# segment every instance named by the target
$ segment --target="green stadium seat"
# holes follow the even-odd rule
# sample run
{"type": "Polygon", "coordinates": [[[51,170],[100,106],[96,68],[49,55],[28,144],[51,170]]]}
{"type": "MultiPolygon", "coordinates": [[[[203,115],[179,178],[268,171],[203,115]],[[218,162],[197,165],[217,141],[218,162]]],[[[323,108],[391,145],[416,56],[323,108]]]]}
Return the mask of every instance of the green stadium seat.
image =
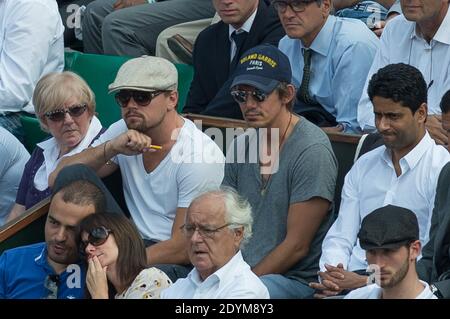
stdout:
{"type": "Polygon", "coordinates": [[[25,146],[27,150],[31,153],[34,149],[37,143],[42,141],[50,136],[49,134],[41,130],[38,119],[34,117],[22,115],[20,118],[25,134],[25,146]]]}
{"type": "Polygon", "coordinates": [[[75,51],[65,51],[64,54],[64,71],[71,70],[73,63],[80,54],[82,54],[81,52],[75,51]]]}
{"type": "Polygon", "coordinates": [[[177,110],[180,114],[185,105],[187,97],[193,77],[194,72],[193,67],[193,66],[185,64],[175,64],[176,67],[178,72],[178,86],[179,98],[177,110]]]}
{"type": "Polygon", "coordinates": [[[121,118],[121,113],[120,109],[117,105],[113,95],[108,94],[108,85],[113,82],[121,65],[131,58],[130,57],[87,54],[79,54],[67,70],[74,72],[81,76],[89,85],[95,94],[96,102],[96,109],[98,116],[104,127],[107,127],[121,118]]]}

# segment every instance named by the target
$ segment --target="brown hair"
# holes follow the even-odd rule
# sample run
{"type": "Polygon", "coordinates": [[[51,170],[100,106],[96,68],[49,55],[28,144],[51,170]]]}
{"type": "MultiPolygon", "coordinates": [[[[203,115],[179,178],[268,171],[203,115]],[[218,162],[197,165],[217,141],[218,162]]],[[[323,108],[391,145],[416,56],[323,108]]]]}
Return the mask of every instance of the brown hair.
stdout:
{"type": "Polygon", "coordinates": [[[128,218],[121,214],[109,213],[96,213],[88,216],[82,220],[79,226],[79,231],[80,237],[83,232],[89,233],[93,229],[97,227],[103,226],[111,230],[118,248],[118,258],[116,263],[117,277],[125,287],[129,287],[141,271],[146,268],[147,264],[145,245],[135,225],[128,218]]]}
{"type": "MultiPolygon", "coordinates": [[[[284,82],[280,82],[280,83],[278,86],[275,90],[277,91],[280,98],[284,98],[288,96],[289,96],[289,92],[288,87],[289,83],[284,82]]],[[[293,110],[295,99],[296,93],[294,89],[294,94],[292,99],[286,104],[288,111],[292,112],[293,110]]]]}

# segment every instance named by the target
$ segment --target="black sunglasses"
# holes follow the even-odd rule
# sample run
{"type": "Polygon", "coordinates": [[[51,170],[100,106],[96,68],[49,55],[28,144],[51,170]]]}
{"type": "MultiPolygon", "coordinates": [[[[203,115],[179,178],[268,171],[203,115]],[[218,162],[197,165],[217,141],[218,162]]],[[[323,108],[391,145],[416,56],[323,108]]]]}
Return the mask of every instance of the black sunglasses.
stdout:
{"type": "Polygon", "coordinates": [[[87,241],[81,241],[80,244],[79,250],[82,255],[86,254],[85,253],[85,250],[88,244],[90,244],[94,246],[99,246],[105,243],[112,232],[112,230],[108,229],[107,228],[103,226],[99,226],[94,228],[89,232],[87,241]]]}
{"type": "Polygon", "coordinates": [[[257,89],[255,89],[251,91],[243,90],[233,90],[232,89],[231,94],[234,100],[238,103],[242,104],[247,102],[249,95],[253,95],[251,96],[258,102],[262,102],[266,99],[268,95],[265,93],[257,89]]]}
{"type": "Polygon", "coordinates": [[[69,113],[71,117],[78,117],[82,115],[86,110],[88,105],[84,104],[79,104],[81,105],[75,105],[71,106],[66,109],[58,109],[44,113],[44,116],[51,120],[56,122],[63,121],[65,118],[66,113],[69,113]]]}
{"type": "Polygon", "coordinates": [[[131,98],[133,98],[133,99],[137,105],[141,106],[145,106],[149,105],[153,98],[154,98],[162,93],[167,91],[160,90],[162,91],[156,91],[148,92],[144,91],[126,90],[121,90],[115,94],[115,98],[120,107],[125,108],[128,104],[131,98]]]}

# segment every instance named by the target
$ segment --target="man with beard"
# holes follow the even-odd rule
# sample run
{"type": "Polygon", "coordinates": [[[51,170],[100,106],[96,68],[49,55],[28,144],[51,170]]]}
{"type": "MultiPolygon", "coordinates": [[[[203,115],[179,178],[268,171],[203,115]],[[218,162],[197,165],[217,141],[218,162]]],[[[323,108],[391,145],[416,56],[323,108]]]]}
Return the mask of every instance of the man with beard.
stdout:
{"type": "Polygon", "coordinates": [[[344,299],[437,299],[426,282],[419,280],[416,270],[416,260],[421,251],[421,244],[419,238],[419,228],[416,215],[408,209],[392,205],[387,205],[372,212],[363,219],[358,236],[361,246],[366,252],[367,261],[374,272],[371,278],[375,279],[375,283],[352,291],[344,299]]]}
{"type": "Polygon", "coordinates": [[[184,221],[187,207],[203,187],[220,185],[223,177],[224,155],[214,142],[191,122],[177,113],[178,94],[177,89],[178,76],[175,66],[166,59],[145,56],[127,61],[119,70],[115,80],[109,87],[110,92],[115,92],[115,98],[121,108],[123,119],[115,123],[88,149],[74,156],[65,158],[50,177],[49,183],[60,168],[70,163],[83,163],[94,169],[100,177],[108,176],[120,167],[125,198],[129,211],[147,246],[147,258],[149,264],[171,264],[157,266],[162,270],[174,281],[180,277],[185,277],[190,270],[189,260],[185,246],[185,237],[180,228],[184,221]]]}
{"type": "Polygon", "coordinates": [[[427,84],[428,90],[428,118],[425,124],[432,138],[439,144],[447,144],[447,136],[441,125],[441,112],[439,106],[440,99],[450,85],[450,57],[448,53],[450,49],[450,19],[449,0],[400,0],[403,14],[391,20],[384,29],[380,42],[380,46],[369,72],[363,93],[359,102],[357,119],[361,129],[368,131],[373,130],[374,126],[373,106],[367,94],[368,83],[372,75],[385,66],[392,63],[404,63],[414,66],[420,70],[427,84]]]}
{"type": "Polygon", "coordinates": [[[5,251],[0,258],[0,299],[40,299],[44,298],[55,299],[73,299],[84,298],[85,268],[79,259],[79,255],[76,228],[78,224],[84,217],[96,212],[105,211],[106,205],[105,193],[93,182],[84,179],[73,181],[60,188],[52,197],[45,225],[45,242],[16,248],[5,251]]]}
{"type": "Polygon", "coordinates": [[[320,261],[321,272],[318,272],[322,283],[313,283],[312,287],[319,290],[316,297],[323,297],[340,293],[345,289],[354,289],[365,285],[367,278],[365,271],[367,265],[364,252],[357,241],[357,235],[362,219],[373,210],[389,204],[397,205],[413,210],[417,216],[420,232],[420,240],[422,245],[426,244],[429,238],[429,228],[439,174],[442,168],[450,159],[447,150],[435,143],[425,128],[425,122],[427,118],[427,88],[426,83],[420,71],[409,65],[400,63],[389,65],[379,70],[372,78],[369,84],[368,94],[374,106],[375,123],[384,141],[383,145],[363,155],[354,165],[346,176],[341,197],[342,199],[338,217],[328,232],[322,244],[322,255],[320,261]]]}

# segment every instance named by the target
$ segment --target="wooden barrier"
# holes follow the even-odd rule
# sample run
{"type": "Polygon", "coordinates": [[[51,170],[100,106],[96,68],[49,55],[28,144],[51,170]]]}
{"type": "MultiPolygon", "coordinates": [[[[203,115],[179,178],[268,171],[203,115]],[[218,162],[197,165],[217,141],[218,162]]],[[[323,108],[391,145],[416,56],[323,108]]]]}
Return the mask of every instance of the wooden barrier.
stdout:
{"type": "Polygon", "coordinates": [[[44,240],[44,228],[46,217],[50,203],[50,198],[47,198],[25,211],[25,213],[4,225],[0,229],[0,253],[7,249],[27,244],[39,242],[44,240]]]}
{"type": "MultiPolygon", "coordinates": [[[[0,228],[0,253],[7,249],[22,245],[38,242],[44,240],[44,228],[47,211],[48,213],[50,199],[49,198],[42,201],[26,211],[23,215],[8,223],[0,228]]],[[[335,206],[339,207],[341,191],[345,175],[352,165],[356,149],[360,136],[358,135],[353,135],[337,133],[327,133],[338,161],[339,165],[335,198],[335,206]]],[[[199,124],[201,123],[203,130],[213,127],[220,129],[232,128],[236,129],[243,128],[247,128],[246,122],[241,120],[222,118],[192,114],[184,114],[185,117],[199,124]]]]}

